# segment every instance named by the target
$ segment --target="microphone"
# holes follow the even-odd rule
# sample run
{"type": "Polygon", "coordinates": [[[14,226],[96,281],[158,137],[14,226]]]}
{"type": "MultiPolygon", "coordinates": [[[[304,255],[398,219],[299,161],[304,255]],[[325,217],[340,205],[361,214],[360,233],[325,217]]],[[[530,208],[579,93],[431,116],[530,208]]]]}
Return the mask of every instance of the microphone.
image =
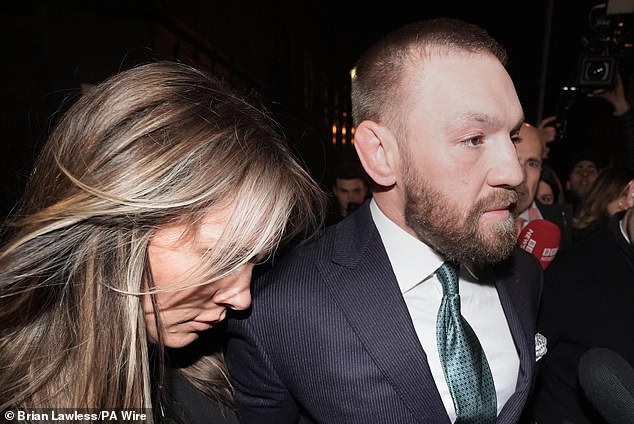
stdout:
{"type": "Polygon", "coordinates": [[[523,228],[518,237],[517,246],[530,253],[538,259],[543,271],[547,268],[555,257],[560,245],[560,229],[556,224],[544,219],[537,219],[531,221],[523,228]]]}
{"type": "Polygon", "coordinates": [[[578,366],[578,372],[580,384],[586,396],[603,418],[611,424],[634,423],[634,368],[619,354],[609,349],[603,348],[591,348],[581,356],[578,366]]]}

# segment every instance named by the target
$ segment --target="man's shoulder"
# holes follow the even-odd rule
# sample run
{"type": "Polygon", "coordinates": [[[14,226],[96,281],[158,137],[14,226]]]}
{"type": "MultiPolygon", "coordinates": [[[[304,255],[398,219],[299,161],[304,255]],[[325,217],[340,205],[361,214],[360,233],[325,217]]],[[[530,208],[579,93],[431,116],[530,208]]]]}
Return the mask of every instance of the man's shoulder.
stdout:
{"type": "Polygon", "coordinates": [[[535,270],[539,271],[541,267],[536,257],[532,254],[519,247],[515,246],[509,259],[512,266],[519,268],[527,268],[530,270],[535,270]]]}
{"type": "Polygon", "coordinates": [[[267,265],[264,275],[268,275],[272,273],[279,273],[299,264],[307,262],[314,262],[323,258],[331,249],[334,244],[333,232],[329,226],[319,233],[308,239],[303,240],[285,248],[284,250],[278,252],[267,265]]]}
{"type": "Polygon", "coordinates": [[[543,284],[543,273],[541,265],[536,257],[520,248],[516,247],[508,260],[498,266],[496,270],[497,277],[504,282],[504,285],[511,288],[511,292],[518,298],[523,299],[523,302],[537,308],[538,303],[543,284]]]}
{"type": "Polygon", "coordinates": [[[601,264],[605,262],[606,257],[612,256],[617,249],[616,244],[612,240],[615,234],[611,233],[607,221],[605,225],[601,225],[584,237],[577,239],[569,248],[559,251],[555,260],[549,270],[559,272],[566,270],[577,274],[586,272],[585,269],[591,270],[597,263],[601,264]]]}
{"type": "Polygon", "coordinates": [[[321,258],[330,256],[335,252],[354,252],[368,244],[370,239],[376,229],[370,215],[369,208],[365,207],[363,210],[359,209],[349,216],[335,224],[324,228],[319,234],[296,245],[290,249],[286,259],[294,262],[309,259],[321,258]]]}
{"type": "Polygon", "coordinates": [[[372,229],[359,224],[353,217],[349,217],[334,225],[326,227],[318,234],[293,245],[278,254],[270,264],[268,274],[272,272],[275,276],[281,273],[296,272],[309,266],[314,267],[317,263],[332,261],[339,257],[357,256],[362,254],[363,249],[367,247],[368,234],[372,234],[372,229]]]}
{"type": "Polygon", "coordinates": [[[509,257],[505,260],[493,266],[495,272],[498,277],[525,280],[530,279],[541,280],[542,271],[540,263],[535,256],[516,246],[509,257]]]}

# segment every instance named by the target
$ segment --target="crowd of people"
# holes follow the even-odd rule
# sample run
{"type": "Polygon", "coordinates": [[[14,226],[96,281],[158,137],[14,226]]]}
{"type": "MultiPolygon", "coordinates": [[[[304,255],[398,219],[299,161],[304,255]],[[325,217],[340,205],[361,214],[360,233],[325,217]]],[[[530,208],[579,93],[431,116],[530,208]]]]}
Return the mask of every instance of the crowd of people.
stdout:
{"type": "MultiPolygon", "coordinates": [[[[634,339],[622,336],[631,332],[634,319],[631,306],[634,299],[634,237],[634,159],[634,135],[631,130],[634,116],[625,94],[623,79],[618,75],[614,87],[596,91],[594,95],[609,102],[619,123],[620,144],[625,155],[605,161],[586,148],[573,155],[562,180],[544,155],[545,166],[541,174],[542,192],[536,198],[546,198],[557,204],[571,208],[570,244],[562,242],[554,260],[544,274],[544,284],[541,296],[537,328],[547,341],[547,352],[542,361],[535,386],[526,411],[533,423],[625,423],[634,421],[634,402],[626,392],[634,390],[634,339]],[[614,389],[616,380],[624,391],[614,389]]],[[[542,133],[544,145],[553,140],[548,133],[542,133]]]]}
{"type": "MultiPolygon", "coordinates": [[[[294,155],[266,109],[200,69],[164,60],[123,71],[90,89],[68,110],[42,149],[21,202],[4,225],[0,263],[0,411],[18,414],[20,422],[36,422],[53,410],[134,410],[155,423],[460,423],[590,424],[628,422],[627,409],[619,408],[619,419],[593,395],[598,391],[621,402],[621,391],[610,392],[604,377],[589,381],[579,375],[599,375],[596,362],[582,361],[595,347],[608,351],[634,365],[634,163],[627,154],[624,163],[605,166],[586,151],[572,158],[564,179],[547,160],[553,129],[528,122],[507,68],[507,50],[484,29],[458,19],[437,18],[408,24],[381,37],[356,61],[351,93],[356,159],[337,166],[330,199],[294,155]]],[[[614,88],[595,93],[610,103],[622,123],[624,150],[634,152],[634,116],[619,77],[614,88]]]]}

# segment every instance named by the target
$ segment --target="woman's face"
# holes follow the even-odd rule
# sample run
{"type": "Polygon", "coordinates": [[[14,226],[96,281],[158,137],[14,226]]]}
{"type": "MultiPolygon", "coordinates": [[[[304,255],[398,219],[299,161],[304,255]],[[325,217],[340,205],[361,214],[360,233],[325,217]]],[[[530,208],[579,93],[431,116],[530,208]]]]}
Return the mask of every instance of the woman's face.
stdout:
{"type": "Polygon", "coordinates": [[[553,191],[550,185],[545,182],[540,180],[538,186],[536,196],[539,201],[544,204],[554,204],[555,202],[553,191]]]}
{"type": "MultiPolygon", "coordinates": [[[[216,244],[228,220],[231,209],[229,208],[222,212],[207,215],[191,237],[183,235],[188,228],[183,224],[175,224],[163,227],[156,231],[149,243],[148,254],[155,288],[160,290],[171,289],[155,294],[162,331],[164,346],[172,348],[184,347],[197,339],[200,332],[210,329],[225,318],[227,309],[243,310],[249,307],[251,301],[250,282],[253,264],[249,263],[244,265],[231,274],[215,282],[202,285],[188,277],[198,271],[206,251],[216,244]]],[[[142,301],[149,340],[154,342],[159,339],[152,304],[152,296],[145,295],[142,301]]]]}

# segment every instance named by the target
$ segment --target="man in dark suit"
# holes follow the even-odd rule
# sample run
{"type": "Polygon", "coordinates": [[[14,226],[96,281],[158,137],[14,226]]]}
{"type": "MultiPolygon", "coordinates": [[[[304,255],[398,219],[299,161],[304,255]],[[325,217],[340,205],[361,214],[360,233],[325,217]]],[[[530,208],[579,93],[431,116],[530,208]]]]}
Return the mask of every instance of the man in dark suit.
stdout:
{"type": "Polygon", "coordinates": [[[327,228],[320,238],[297,248],[254,283],[252,308],[245,318],[230,320],[226,360],[235,389],[239,416],[242,423],[358,423],[367,424],[448,423],[464,419],[464,398],[456,394],[456,379],[467,379],[465,387],[477,384],[466,376],[474,367],[447,367],[447,351],[441,339],[451,335],[439,312],[447,285],[444,272],[447,261],[459,264],[459,285],[460,312],[473,330],[486,357],[476,366],[494,382],[493,391],[480,390],[470,406],[483,423],[516,423],[531,389],[536,362],[535,329],[541,271],[537,259],[515,247],[514,205],[523,176],[514,146],[524,115],[505,65],[505,50],[482,29],[457,20],[439,19],[411,24],[385,37],[358,60],[351,84],[356,151],[374,186],[373,198],[339,224],[327,228]]]}
{"type": "Polygon", "coordinates": [[[367,177],[364,170],[358,160],[347,160],[339,164],[336,168],[332,190],[335,201],[325,220],[325,225],[327,226],[335,224],[357,209],[367,198],[369,191],[367,177]]]}
{"type": "Polygon", "coordinates": [[[518,159],[524,171],[524,180],[516,189],[519,196],[517,204],[518,224],[520,230],[530,221],[538,219],[544,219],[554,223],[559,227],[560,235],[560,249],[568,247],[572,242],[572,205],[555,203],[551,205],[543,204],[536,199],[537,192],[545,154],[545,144],[542,139],[538,128],[525,122],[520,129],[519,138],[516,148],[518,159]]]}

